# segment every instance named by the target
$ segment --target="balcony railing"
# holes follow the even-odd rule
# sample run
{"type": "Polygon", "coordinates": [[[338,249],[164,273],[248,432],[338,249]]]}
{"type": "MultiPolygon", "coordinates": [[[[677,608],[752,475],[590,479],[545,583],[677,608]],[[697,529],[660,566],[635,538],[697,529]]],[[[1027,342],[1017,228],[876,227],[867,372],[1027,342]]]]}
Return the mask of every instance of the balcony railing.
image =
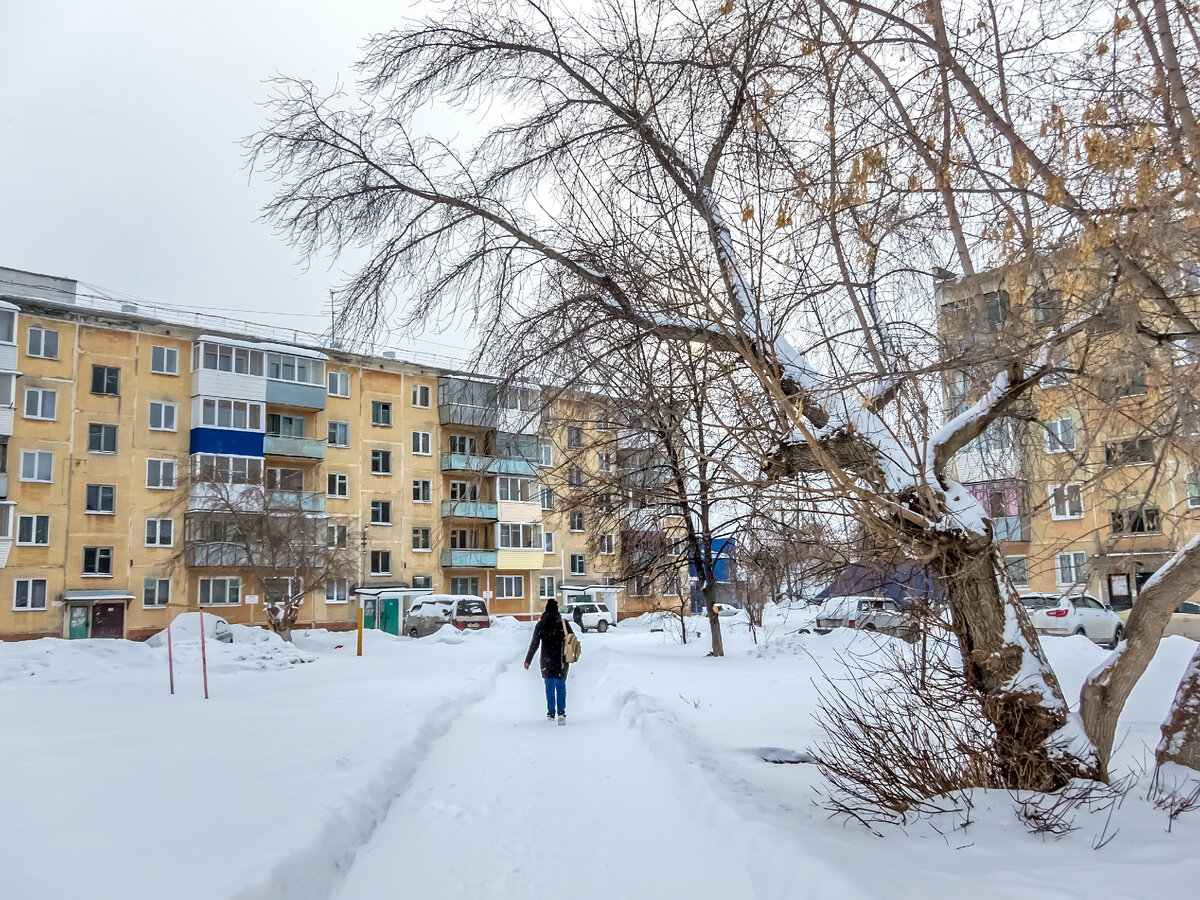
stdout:
{"type": "Polygon", "coordinates": [[[1030,520],[1020,516],[1003,516],[991,518],[996,539],[1002,541],[1028,541],[1030,537],[1030,520]]]}
{"type": "Polygon", "coordinates": [[[441,457],[441,470],[480,473],[495,475],[511,475],[533,477],[537,475],[538,467],[534,461],[526,459],[493,457],[471,454],[444,453],[441,457]]]}
{"type": "Polygon", "coordinates": [[[312,512],[323,513],[325,509],[325,495],[318,492],[292,491],[272,489],[268,491],[267,499],[272,509],[298,509],[305,512],[312,512]]]}
{"type": "Polygon", "coordinates": [[[323,459],[326,451],[326,442],[321,440],[286,436],[277,436],[267,435],[264,440],[264,454],[312,459],[323,459]]]}
{"type": "Polygon", "coordinates": [[[498,504],[473,501],[443,501],[441,505],[441,517],[448,517],[486,519],[494,520],[498,518],[498,504]]]}
{"type": "Polygon", "coordinates": [[[497,551],[493,550],[469,549],[446,549],[441,552],[441,565],[445,568],[466,568],[495,567],[497,563],[497,551]]]}
{"type": "Polygon", "coordinates": [[[185,556],[187,565],[193,567],[243,567],[249,565],[248,555],[244,547],[234,543],[192,541],[187,543],[185,556]]]}

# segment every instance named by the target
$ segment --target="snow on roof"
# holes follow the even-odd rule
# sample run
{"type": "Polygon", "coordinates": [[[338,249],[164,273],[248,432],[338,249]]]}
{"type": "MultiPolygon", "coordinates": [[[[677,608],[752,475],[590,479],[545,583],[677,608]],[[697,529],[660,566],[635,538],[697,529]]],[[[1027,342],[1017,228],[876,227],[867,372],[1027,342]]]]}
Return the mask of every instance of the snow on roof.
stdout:
{"type": "Polygon", "coordinates": [[[303,357],[326,360],[328,356],[321,352],[293,345],[243,340],[233,338],[210,335],[202,335],[196,340],[201,341],[245,348],[268,352],[274,352],[303,357]]]}

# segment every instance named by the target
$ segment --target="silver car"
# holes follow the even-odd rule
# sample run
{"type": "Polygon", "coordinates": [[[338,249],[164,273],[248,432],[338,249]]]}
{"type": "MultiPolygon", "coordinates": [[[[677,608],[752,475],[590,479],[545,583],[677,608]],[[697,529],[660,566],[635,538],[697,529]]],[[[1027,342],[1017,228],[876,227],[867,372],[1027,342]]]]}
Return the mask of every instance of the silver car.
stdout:
{"type": "Polygon", "coordinates": [[[860,630],[872,631],[897,637],[913,643],[920,637],[920,624],[907,607],[892,599],[884,598],[863,598],[858,601],[854,627],[860,630]]]}
{"type": "Polygon", "coordinates": [[[461,630],[473,630],[491,627],[486,603],[482,597],[471,595],[444,595],[434,594],[425,597],[410,608],[404,619],[403,633],[411,637],[422,637],[436,632],[445,625],[450,624],[461,630]]]}

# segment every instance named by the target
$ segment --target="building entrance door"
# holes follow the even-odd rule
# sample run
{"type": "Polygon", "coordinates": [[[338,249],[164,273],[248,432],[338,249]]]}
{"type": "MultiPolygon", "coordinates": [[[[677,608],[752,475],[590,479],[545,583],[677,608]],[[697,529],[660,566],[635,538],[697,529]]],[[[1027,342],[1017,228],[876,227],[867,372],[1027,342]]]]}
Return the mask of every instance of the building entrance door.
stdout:
{"type": "Polygon", "coordinates": [[[361,600],[363,608],[364,629],[373,629],[377,628],[376,617],[377,603],[377,599],[373,597],[362,596],[361,600]]]}
{"type": "Polygon", "coordinates": [[[400,601],[398,597],[386,597],[380,599],[381,607],[381,622],[380,626],[385,632],[395,635],[399,635],[402,623],[400,612],[400,601]]]}
{"type": "Polygon", "coordinates": [[[124,637],[124,619],[125,605],[123,601],[97,603],[93,605],[91,619],[91,638],[99,638],[120,639],[124,637]]]}
{"type": "Polygon", "coordinates": [[[68,640],[85,639],[90,637],[90,608],[82,605],[69,606],[68,617],[68,640]]]}

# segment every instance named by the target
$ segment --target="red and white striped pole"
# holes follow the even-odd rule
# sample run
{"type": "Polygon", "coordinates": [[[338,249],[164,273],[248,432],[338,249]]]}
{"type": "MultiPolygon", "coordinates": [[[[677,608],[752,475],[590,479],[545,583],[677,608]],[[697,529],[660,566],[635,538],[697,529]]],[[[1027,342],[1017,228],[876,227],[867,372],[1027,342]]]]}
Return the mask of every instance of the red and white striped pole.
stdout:
{"type": "Polygon", "coordinates": [[[202,655],[202,668],[203,676],[204,698],[209,700],[209,695],[207,677],[205,638],[203,616],[203,610],[200,610],[200,639],[202,655]]]}
{"type": "Polygon", "coordinates": [[[172,638],[171,629],[171,623],[169,619],[167,627],[168,660],[169,668],[170,695],[175,693],[174,679],[173,660],[172,638]]]}

